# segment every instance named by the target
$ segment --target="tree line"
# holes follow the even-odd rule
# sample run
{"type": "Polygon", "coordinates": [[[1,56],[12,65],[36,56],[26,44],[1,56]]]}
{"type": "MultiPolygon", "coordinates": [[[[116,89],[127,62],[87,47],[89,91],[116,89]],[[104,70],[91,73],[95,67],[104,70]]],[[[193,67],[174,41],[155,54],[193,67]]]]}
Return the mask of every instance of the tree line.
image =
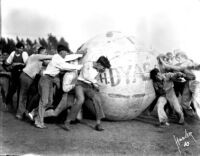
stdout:
{"type": "Polygon", "coordinates": [[[0,41],[0,49],[1,53],[5,53],[10,54],[14,49],[15,51],[15,46],[17,42],[21,42],[25,45],[25,49],[28,53],[30,55],[36,52],[39,47],[42,46],[46,48],[48,50],[49,54],[54,54],[56,49],[57,45],[60,44],[67,46],[69,46],[68,42],[62,37],[59,39],[57,39],[57,37],[51,34],[48,34],[47,38],[40,38],[33,40],[32,40],[28,38],[27,39],[19,38],[17,35],[16,40],[9,38],[1,38],[0,41]]]}

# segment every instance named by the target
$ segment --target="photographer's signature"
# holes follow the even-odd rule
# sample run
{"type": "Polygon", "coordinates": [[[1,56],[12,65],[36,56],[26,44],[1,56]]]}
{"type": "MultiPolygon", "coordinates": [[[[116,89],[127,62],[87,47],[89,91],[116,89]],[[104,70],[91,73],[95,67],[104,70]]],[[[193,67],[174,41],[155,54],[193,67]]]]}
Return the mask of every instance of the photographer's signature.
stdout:
{"type": "Polygon", "coordinates": [[[173,136],[176,144],[181,155],[181,151],[180,149],[181,145],[183,147],[189,147],[190,146],[190,142],[189,138],[191,138],[196,144],[196,141],[193,135],[192,136],[192,132],[188,132],[185,128],[185,135],[182,137],[176,137],[174,134],[173,136]]]}

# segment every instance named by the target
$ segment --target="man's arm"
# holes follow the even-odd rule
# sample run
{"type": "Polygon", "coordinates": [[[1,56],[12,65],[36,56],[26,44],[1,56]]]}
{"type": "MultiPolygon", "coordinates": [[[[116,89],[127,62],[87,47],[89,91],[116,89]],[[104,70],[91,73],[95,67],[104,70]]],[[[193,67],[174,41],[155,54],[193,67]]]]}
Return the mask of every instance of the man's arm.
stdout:
{"type": "Polygon", "coordinates": [[[66,61],[70,61],[75,60],[79,58],[83,57],[83,54],[69,54],[71,55],[66,55],[65,60],[66,61]]]}
{"type": "Polygon", "coordinates": [[[9,65],[12,64],[15,52],[14,51],[12,52],[11,53],[8,57],[5,62],[5,65],[9,65]]]}
{"type": "Polygon", "coordinates": [[[160,61],[164,67],[166,69],[170,70],[170,69],[178,71],[182,71],[186,69],[190,69],[194,67],[196,64],[192,62],[186,61],[180,64],[178,65],[180,66],[174,65],[166,64],[161,58],[160,61]]]}
{"type": "Polygon", "coordinates": [[[82,67],[82,65],[76,65],[68,63],[66,63],[64,59],[59,59],[55,58],[55,59],[51,61],[55,61],[53,62],[55,66],[55,67],[59,68],[61,70],[71,71],[76,70],[80,70],[82,67]]]}
{"type": "Polygon", "coordinates": [[[38,58],[40,61],[47,60],[51,60],[53,56],[54,55],[47,55],[41,54],[37,54],[38,58]]]}
{"type": "Polygon", "coordinates": [[[24,51],[22,54],[22,56],[24,64],[26,64],[27,61],[29,56],[28,57],[28,53],[24,51]]]}
{"type": "Polygon", "coordinates": [[[170,72],[162,74],[164,75],[166,81],[169,80],[174,80],[180,77],[186,77],[186,74],[182,73],[183,72],[179,72],[171,73],[173,72],[170,72]]]}

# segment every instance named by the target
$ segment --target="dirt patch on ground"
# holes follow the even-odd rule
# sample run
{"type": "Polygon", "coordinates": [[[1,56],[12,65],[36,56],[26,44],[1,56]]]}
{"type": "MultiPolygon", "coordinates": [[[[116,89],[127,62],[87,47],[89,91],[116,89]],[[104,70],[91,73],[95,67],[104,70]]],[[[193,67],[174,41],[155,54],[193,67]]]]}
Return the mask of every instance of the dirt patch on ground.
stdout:
{"type": "Polygon", "coordinates": [[[142,115],[135,119],[135,120],[119,122],[103,121],[103,127],[106,129],[102,132],[98,132],[93,129],[95,121],[91,119],[85,119],[80,123],[72,126],[69,132],[64,131],[57,122],[47,122],[48,129],[40,129],[36,128],[27,121],[20,121],[15,118],[14,113],[0,111],[0,154],[11,154],[20,155],[25,154],[54,155],[160,155],[200,155],[200,121],[195,119],[187,118],[185,125],[179,125],[176,123],[174,118],[170,118],[170,126],[165,128],[157,127],[158,120],[155,114],[151,116],[142,115]],[[182,140],[177,142],[177,138],[182,139],[182,140]]]}

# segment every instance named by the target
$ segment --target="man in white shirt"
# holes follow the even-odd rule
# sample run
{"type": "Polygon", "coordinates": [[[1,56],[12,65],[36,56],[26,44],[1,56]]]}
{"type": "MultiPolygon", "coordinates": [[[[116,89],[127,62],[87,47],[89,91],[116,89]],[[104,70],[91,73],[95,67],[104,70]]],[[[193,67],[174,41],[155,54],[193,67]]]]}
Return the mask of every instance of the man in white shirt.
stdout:
{"type": "MultiPolygon", "coordinates": [[[[74,98],[70,95],[68,100],[68,95],[71,90],[75,87],[75,85],[77,78],[78,74],[76,70],[73,71],[67,72],[66,72],[63,77],[62,86],[63,93],[62,98],[59,103],[55,109],[49,109],[46,111],[44,116],[47,117],[54,116],[54,117],[58,116],[61,112],[73,105],[73,101],[75,100],[70,100],[74,98]]],[[[76,60],[84,55],[81,54],[70,54],[72,55],[68,55],[65,59],[67,61],[71,61],[68,63],[77,64],[78,64],[78,60],[76,60]]]]}
{"type": "Polygon", "coordinates": [[[53,100],[53,84],[55,83],[55,79],[59,74],[62,71],[67,71],[80,70],[82,67],[82,65],[76,65],[70,64],[65,62],[65,56],[70,53],[70,52],[69,48],[62,45],[58,45],[57,50],[58,54],[55,54],[52,58],[51,62],[48,65],[46,69],[43,73],[44,75],[40,78],[38,86],[40,97],[39,105],[38,110],[38,115],[35,119],[35,126],[39,128],[46,128],[46,126],[44,124],[44,113],[47,107],[52,104],[53,100]]]}
{"type": "Polygon", "coordinates": [[[52,55],[47,55],[46,49],[44,47],[40,47],[38,50],[38,54],[32,54],[28,59],[26,65],[23,70],[20,76],[20,87],[19,102],[17,110],[16,118],[21,119],[22,119],[24,114],[26,111],[26,105],[28,97],[29,89],[34,80],[36,75],[41,71],[43,62],[46,60],[52,60],[50,59],[54,56],[52,55]]]}
{"type": "Polygon", "coordinates": [[[82,103],[83,104],[85,100],[85,96],[91,99],[93,102],[96,114],[96,123],[95,130],[100,131],[104,130],[101,125],[101,119],[105,117],[101,104],[101,100],[99,92],[100,83],[98,83],[97,78],[99,75],[101,73],[105,71],[105,68],[110,68],[110,66],[111,66],[109,61],[105,56],[101,56],[96,62],[86,62],[83,67],[83,68],[80,72],[75,88],[75,93],[76,101],[74,105],[72,107],[70,111],[63,127],[66,130],[70,130],[70,122],[76,119],[78,113],[82,107],[82,103]]]}
{"type": "Polygon", "coordinates": [[[19,77],[27,61],[28,57],[28,53],[24,51],[24,44],[20,42],[19,41],[16,45],[16,47],[15,51],[11,52],[11,53],[7,59],[6,58],[5,65],[9,67],[8,68],[11,73],[11,84],[7,98],[7,104],[12,105],[12,102],[13,96],[17,90],[18,97],[17,95],[17,100],[19,97],[19,87],[20,83],[19,81],[19,77]]]}

